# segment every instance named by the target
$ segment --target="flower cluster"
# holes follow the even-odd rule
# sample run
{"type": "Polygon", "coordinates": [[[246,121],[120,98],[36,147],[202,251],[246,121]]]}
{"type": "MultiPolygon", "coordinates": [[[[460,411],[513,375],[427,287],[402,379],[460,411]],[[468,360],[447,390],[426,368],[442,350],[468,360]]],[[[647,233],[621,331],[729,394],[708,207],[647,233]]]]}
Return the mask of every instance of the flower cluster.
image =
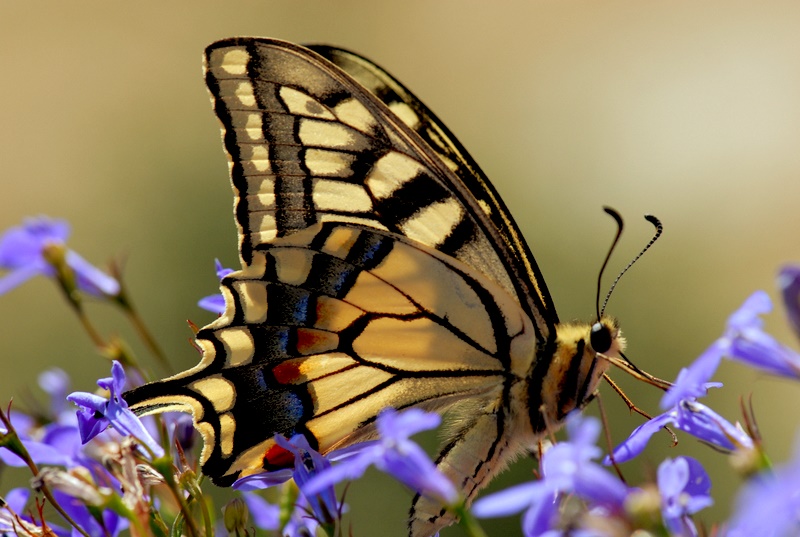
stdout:
{"type": "MultiPolygon", "coordinates": [[[[723,335],[681,372],[661,401],[662,413],[645,422],[607,456],[597,445],[601,423],[575,413],[566,420],[566,438],[542,450],[538,479],[481,498],[471,505],[410,436],[439,426],[440,416],[419,409],[383,410],[375,420],[377,439],[325,454],[317,453],[305,436],[275,436],[275,443],[292,456],[293,464],[282,470],[249,476],[234,483],[238,495],[217,512],[203,489],[196,452],[196,435],[187,414],[140,418],[129,409],[121,393],[147,376],[130,354],[108,352],[113,347],[100,338],[80,307],[82,293],[122,306],[155,356],[163,358],[133,309],[115,270],[113,278],[66,247],[67,223],[40,217],[6,232],[0,239],[1,295],[37,274],[55,279],[101,352],[112,357],[111,376],[97,381],[98,392],[69,392],[69,376],[58,368],[43,372],[38,381],[50,400],[46,411],[22,413],[15,408],[0,413],[0,463],[31,470],[30,485],[9,489],[0,502],[0,535],[114,537],[127,530],[136,537],[176,535],[211,536],[218,532],[245,536],[257,529],[290,536],[343,535],[342,515],[348,510],[335,485],[359,479],[370,466],[391,475],[412,492],[433,498],[461,520],[467,535],[484,536],[476,519],[522,514],[521,531],[526,536],[621,536],[635,533],[689,537],[704,535],[694,516],[713,503],[710,478],[699,461],[682,455],[660,462],[653,480],[633,485],[624,480],[616,465],[643,454],[651,436],[666,427],[685,432],[749,465],[736,464],[745,480],[731,521],[713,525],[712,533],[722,537],[758,535],[779,537],[800,534],[800,444],[791,461],[772,467],[749,414],[742,428],[700,402],[709,389],[722,387],[711,379],[725,359],[776,375],[800,381],[800,355],[765,332],[761,317],[772,309],[768,295],[755,292],[729,319],[723,335]]],[[[782,269],[779,280],[790,323],[800,335],[800,267],[782,269]]],[[[212,295],[200,301],[201,307],[220,314],[226,310],[222,295],[212,295]]],[[[221,279],[233,272],[216,262],[217,277],[221,279]]]]}

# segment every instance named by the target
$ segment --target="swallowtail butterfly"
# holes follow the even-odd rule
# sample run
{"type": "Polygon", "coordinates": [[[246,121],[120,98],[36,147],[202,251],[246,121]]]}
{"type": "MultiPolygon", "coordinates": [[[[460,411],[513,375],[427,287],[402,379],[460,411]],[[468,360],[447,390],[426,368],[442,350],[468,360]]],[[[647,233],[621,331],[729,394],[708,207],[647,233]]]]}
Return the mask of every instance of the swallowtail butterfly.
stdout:
{"type": "MultiPolygon", "coordinates": [[[[291,461],[272,438],[302,433],[322,454],[373,437],[376,416],[384,407],[417,407],[447,413],[452,433],[438,454],[437,465],[470,499],[517,455],[536,448],[541,436],[556,429],[570,411],[588,404],[611,360],[617,358],[625,345],[615,321],[605,317],[593,324],[562,324],[532,254],[495,189],[453,135],[422,102],[383,69],[354,53],[328,46],[303,47],[274,39],[234,38],[213,43],[205,52],[205,74],[229,159],[242,268],[221,280],[228,310],[196,335],[203,359],[191,369],[126,393],[127,402],[140,414],[173,410],[190,411],[203,438],[202,469],[217,484],[230,485],[238,478],[288,465],[291,461]]],[[[436,502],[417,496],[411,511],[410,534],[429,536],[454,521],[436,502]]]]}

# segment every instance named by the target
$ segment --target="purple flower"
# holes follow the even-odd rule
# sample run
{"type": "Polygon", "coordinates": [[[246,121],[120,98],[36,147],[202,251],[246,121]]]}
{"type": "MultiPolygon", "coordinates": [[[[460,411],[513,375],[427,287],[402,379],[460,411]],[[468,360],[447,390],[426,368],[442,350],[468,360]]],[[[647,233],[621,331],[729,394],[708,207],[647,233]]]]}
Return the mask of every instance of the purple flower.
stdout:
{"type": "MultiPolygon", "coordinates": [[[[780,343],[771,336],[763,331],[763,323],[759,316],[770,311],[772,306],[768,295],[762,291],[758,291],[749,297],[740,308],[729,317],[724,335],[718,339],[690,366],[681,370],[674,386],[666,393],[661,402],[662,410],[676,406],[682,400],[692,400],[705,395],[708,388],[721,386],[721,383],[712,383],[708,382],[715,372],[720,360],[724,357],[779,376],[800,379],[800,355],[780,343]]],[[[788,309],[790,321],[800,323],[800,311],[797,306],[800,280],[791,279],[800,277],[800,269],[784,269],[780,279],[788,309]]]]}
{"type": "MultiPolygon", "coordinates": [[[[647,421],[632,432],[628,439],[618,446],[613,453],[614,460],[619,463],[627,461],[637,456],[643,451],[651,436],[666,426],[672,426],[720,448],[726,450],[733,450],[739,448],[753,448],[753,441],[746,433],[726,420],[707,406],[692,400],[683,400],[666,412],[647,421]]],[[[610,457],[606,457],[604,464],[610,464],[610,457]]]]}
{"type": "MultiPolygon", "coordinates": [[[[60,505],[79,526],[83,529],[92,537],[116,537],[121,532],[129,527],[129,521],[121,517],[111,509],[104,509],[100,510],[94,509],[90,510],[82,500],[54,489],[53,494],[60,505]]],[[[72,535],[79,535],[77,532],[73,531],[72,535]]]]}
{"type": "Polygon", "coordinates": [[[726,346],[719,340],[713,343],[704,353],[687,368],[682,368],[672,387],[663,395],[660,405],[663,410],[675,407],[683,400],[693,400],[706,395],[709,388],[722,386],[722,383],[709,381],[716,371],[726,346]]]}
{"type": "Polygon", "coordinates": [[[678,457],[674,459],[667,459],[659,465],[657,478],[658,486],[661,497],[662,515],[666,526],[673,535],[692,536],[697,534],[694,525],[689,516],[713,504],[713,500],[710,495],[711,482],[709,477],[699,462],[689,457],[678,457]]]}
{"type": "MultiPolygon", "coordinates": [[[[217,294],[213,295],[207,296],[198,301],[198,306],[213,313],[222,314],[225,312],[226,306],[225,300],[222,294],[217,294]]],[[[216,275],[220,280],[234,271],[229,268],[224,268],[218,259],[215,259],[215,263],[216,275]]]]}
{"type": "Polygon", "coordinates": [[[800,355],[780,343],[762,330],[763,324],[759,316],[771,310],[771,301],[766,293],[760,291],[753,294],[729,320],[726,335],[730,342],[730,347],[727,351],[726,356],[733,360],[741,362],[772,374],[796,379],[800,379],[800,355]]]}
{"type": "Polygon", "coordinates": [[[78,289],[93,295],[100,296],[104,295],[115,296],[121,291],[117,281],[92,265],[75,252],[64,247],[70,232],[68,222],[61,220],[50,219],[46,217],[25,219],[22,226],[9,229],[0,238],[0,268],[6,269],[10,272],[0,279],[0,294],[6,293],[34,276],[40,275],[55,277],[57,272],[53,265],[45,258],[47,249],[55,247],[64,248],[65,264],[74,272],[78,289]]]}
{"type": "Polygon", "coordinates": [[[260,529],[272,531],[279,529],[280,523],[280,508],[267,502],[264,498],[252,492],[242,492],[242,498],[246,504],[251,516],[253,524],[260,529]]]}
{"type": "Polygon", "coordinates": [[[781,466],[775,468],[774,472],[763,473],[755,476],[744,487],[737,499],[733,517],[727,532],[723,533],[726,537],[748,537],[754,535],[766,537],[780,537],[800,534],[800,473],[800,443],[797,444],[791,461],[781,466]]]}
{"type": "Polygon", "coordinates": [[[97,381],[98,386],[110,392],[110,398],[106,399],[95,394],[84,392],[74,392],[66,398],[81,407],[77,413],[78,423],[81,439],[84,444],[102,432],[111,424],[120,434],[132,436],[147,446],[156,457],[164,456],[164,452],[160,445],[154,440],[136,415],[128,409],[127,403],[121,396],[126,380],[124,369],[119,362],[114,361],[112,365],[112,377],[101,379],[97,381]]]}
{"type": "Polygon", "coordinates": [[[287,469],[248,476],[237,481],[233,487],[245,491],[268,487],[284,482],[290,477],[293,478],[315,516],[320,522],[327,523],[335,521],[340,510],[335,491],[332,484],[320,489],[308,490],[307,484],[316,476],[324,473],[332,468],[329,460],[313,449],[303,435],[295,435],[290,441],[281,435],[275,435],[277,445],[294,455],[295,466],[291,472],[287,469]]]}
{"type": "MultiPolygon", "coordinates": [[[[770,335],[763,331],[763,323],[759,316],[771,311],[772,305],[768,295],[762,291],[758,291],[747,299],[744,303],[728,320],[725,334],[714,343],[704,355],[706,361],[712,362],[712,357],[707,355],[713,354],[733,360],[772,374],[796,379],[800,379],[800,355],[777,341],[770,335]]],[[[792,314],[790,308],[790,320],[792,314]]]]}
{"type": "Polygon", "coordinates": [[[796,334],[800,337],[800,266],[794,266],[783,267],[778,276],[778,285],[782,293],[784,303],[787,313],[788,319],[796,334]]]}
{"type": "Polygon", "coordinates": [[[615,476],[593,461],[602,454],[595,444],[600,431],[599,421],[593,418],[585,418],[574,412],[567,420],[568,441],[559,443],[547,451],[542,458],[542,480],[515,486],[498,493],[487,496],[476,501],[471,511],[479,518],[511,515],[528,507],[523,517],[523,532],[526,537],[531,537],[549,534],[555,526],[561,497],[569,493],[584,500],[592,507],[601,507],[608,512],[622,512],[629,488],[615,476]]]}
{"type": "MultiPolygon", "coordinates": [[[[62,450],[61,446],[53,445],[50,441],[53,437],[50,433],[58,434],[65,426],[53,425],[48,426],[44,435],[34,427],[34,423],[29,416],[16,412],[11,412],[10,417],[13,427],[32,460],[41,465],[52,465],[67,466],[72,463],[71,452],[62,450]]],[[[10,466],[17,467],[23,467],[27,465],[22,458],[7,447],[0,450],[0,461],[10,466]]],[[[7,429],[0,424],[0,434],[7,434],[7,429]]]]}
{"type": "Polygon", "coordinates": [[[455,504],[458,499],[458,493],[450,481],[435,465],[421,448],[407,437],[419,432],[437,427],[441,418],[436,414],[412,408],[400,413],[388,407],[378,415],[376,424],[380,439],[359,444],[355,453],[311,479],[306,485],[305,493],[313,495],[340,481],[356,479],[362,476],[368,467],[374,465],[380,470],[390,474],[409,487],[423,495],[442,500],[446,504],[455,504]]]}
{"type": "Polygon", "coordinates": [[[53,367],[42,372],[38,377],[38,384],[50,397],[51,415],[57,419],[66,411],[66,402],[67,390],[69,389],[70,379],[66,372],[59,368],[53,367]]]}

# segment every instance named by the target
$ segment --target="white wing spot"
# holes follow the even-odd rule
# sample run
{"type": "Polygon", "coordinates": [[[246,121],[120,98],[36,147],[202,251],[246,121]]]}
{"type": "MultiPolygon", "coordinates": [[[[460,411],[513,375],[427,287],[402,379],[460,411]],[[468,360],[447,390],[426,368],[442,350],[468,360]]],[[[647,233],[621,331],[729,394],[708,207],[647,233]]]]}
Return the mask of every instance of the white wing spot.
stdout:
{"type": "Polygon", "coordinates": [[[477,199],[478,203],[480,207],[487,216],[491,216],[492,214],[492,209],[490,205],[484,200],[482,199],[477,199]]]}
{"type": "Polygon", "coordinates": [[[396,101],[389,104],[390,109],[404,124],[413,129],[417,127],[420,123],[420,119],[414,110],[407,104],[403,102],[396,101]]]}
{"type": "Polygon", "coordinates": [[[304,145],[337,148],[346,148],[354,145],[355,140],[352,134],[347,128],[340,124],[307,119],[303,119],[300,124],[299,133],[300,140],[304,145]]]}
{"type": "Polygon", "coordinates": [[[261,281],[236,281],[233,285],[239,297],[239,303],[243,310],[245,322],[253,324],[265,322],[267,313],[267,291],[265,283],[261,281]]]}
{"type": "Polygon", "coordinates": [[[268,243],[275,239],[277,235],[277,227],[275,217],[271,212],[250,212],[250,230],[252,230],[252,244],[256,245],[268,243]]]}
{"type": "Polygon", "coordinates": [[[402,224],[401,228],[408,237],[428,245],[436,246],[442,243],[463,216],[463,208],[455,198],[449,198],[445,200],[429,205],[416,213],[402,224]]]}
{"type": "Polygon", "coordinates": [[[407,156],[397,152],[392,152],[387,154],[378,160],[365,180],[365,184],[376,198],[380,199],[384,199],[390,196],[407,181],[416,176],[422,169],[420,163],[407,156]]]}
{"type": "Polygon", "coordinates": [[[362,132],[367,134],[373,130],[377,124],[375,118],[369,110],[360,102],[356,98],[351,98],[340,103],[334,108],[334,112],[340,121],[362,132]]]}
{"type": "Polygon", "coordinates": [[[216,412],[221,413],[230,410],[233,406],[235,399],[235,389],[231,382],[219,376],[215,376],[198,380],[188,385],[188,387],[202,395],[211,402],[216,412]]]}
{"type": "Polygon", "coordinates": [[[302,116],[312,117],[335,120],[335,116],[324,106],[310,96],[291,87],[285,86],[280,88],[279,92],[280,96],[290,113],[302,116]]]}
{"type": "Polygon", "coordinates": [[[270,164],[267,147],[262,145],[251,145],[243,147],[240,156],[242,162],[249,162],[257,171],[264,172],[270,170],[270,164]],[[246,154],[246,148],[250,147],[249,154],[246,154]]]}
{"type": "Polygon", "coordinates": [[[355,157],[351,154],[328,150],[311,148],[306,151],[305,156],[305,163],[312,175],[319,176],[326,176],[349,177],[353,173],[351,167],[355,157]]]}
{"type": "Polygon", "coordinates": [[[256,97],[255,99],[254,89],[251,82],[247,81],[245,82],[240,82],[237,86],[235,92],[236,96],[243,106],[250,107],[255,107],[256,103],[256,97]]]}
{"type": "Polygon", "coordinates": [[[219,441],[221,452],[224,457],[228,457],[233,453],[234,445],[234,438],[236,427],[236,423],[235,419],[230,412],[219,415],[220,429],[221,432],[219,441]]]}
{"type": "Polygon", "coordinates": [[[254,343],[250,333],[246,328],[238,327],[231,327],[218,330],[214,333],[216,338],[222,342],[226,352],[226,367],[231,367],[248,363],[252,360],[254,349],[254,343]]]}
{"type": "Polygon", "coordinates": [[[271,252],[276,262],[275,270],[278,281],[292,285],[300,285],[304,283],[308,277],[311,268],[312,256],[308,250],[296,248],[275,248],[271,252]]]}
{"type": "Polygon", "coordinates": [[[251,114],[247,114],[247,118],[245,127],[248,137],[252,140],[263,140],[263,121],[260,113],[253,113],[251,114]]]}
{"type": "Polygon", "coordinates": [[[314,204],[318,210],[342,210],[350,212],[358,212],[362,213],[371,211],[372,207],[372,203],[364,188],[360,185],[327,179],[316,179],[314,183],[313,198],[314,204]]]}
{"type": "Polygon", "coordinates": [[[224,51],[220,63],[220,68],[227,73],[233,75],[242,75],[246,74],[247,64],[250,58],[249,54],[242,48],[235,48],[224,51]]]}

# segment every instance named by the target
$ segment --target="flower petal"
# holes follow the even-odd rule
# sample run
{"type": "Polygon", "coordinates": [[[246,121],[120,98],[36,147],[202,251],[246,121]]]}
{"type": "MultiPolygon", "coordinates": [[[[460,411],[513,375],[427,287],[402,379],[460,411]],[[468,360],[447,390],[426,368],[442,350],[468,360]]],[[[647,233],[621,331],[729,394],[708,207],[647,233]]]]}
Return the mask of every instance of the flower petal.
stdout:
{"type": "MultiPolygon", "coordinates": [[[[631,434],[628,439],[614,449],[613,455],[615,462],[620,463],[625,462],[638,456],[644,449],[649,441],[650,437],[656,433],[663,427],[673,422],[674,418],[674,414],[668,412],[655,417],[636,428],[631,434]]],[[[603,462],[605,465],[611,464],[611,458],[607,456],[603,462]]]]}

